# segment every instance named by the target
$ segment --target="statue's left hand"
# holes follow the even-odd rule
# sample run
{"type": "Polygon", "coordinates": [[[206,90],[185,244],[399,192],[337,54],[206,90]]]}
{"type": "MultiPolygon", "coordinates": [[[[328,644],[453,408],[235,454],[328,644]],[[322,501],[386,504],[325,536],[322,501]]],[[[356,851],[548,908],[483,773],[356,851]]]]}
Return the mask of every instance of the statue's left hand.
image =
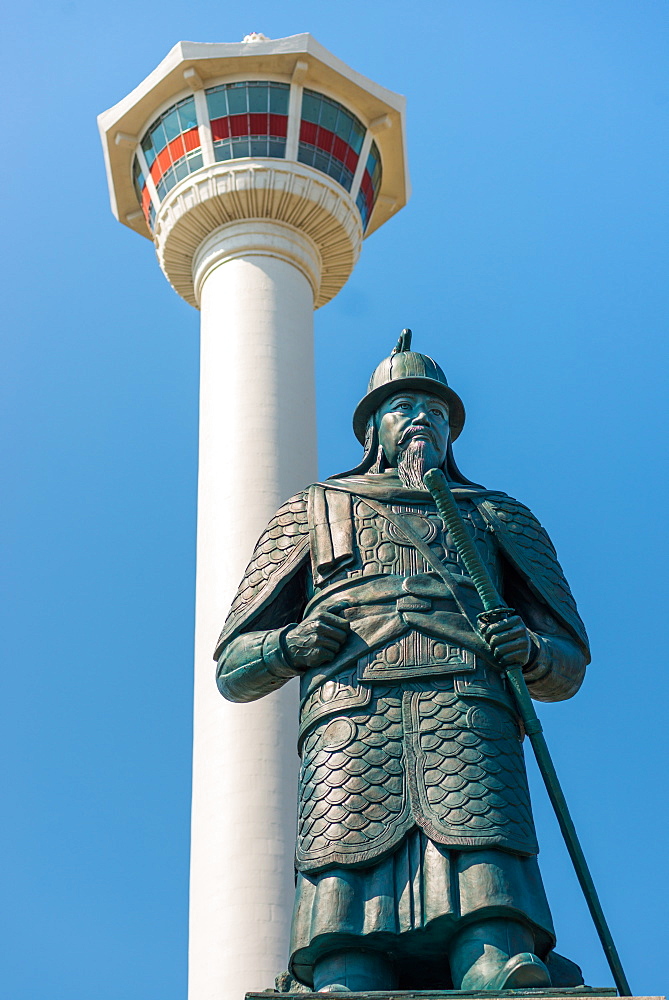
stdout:
{"type": "Polygon", "coordinates": [[[480,631],[501,667],[526,666],[530,660],[534,647],[528,630],[519,615],[512,615],[499,621],[481,627],[480,631]]]}

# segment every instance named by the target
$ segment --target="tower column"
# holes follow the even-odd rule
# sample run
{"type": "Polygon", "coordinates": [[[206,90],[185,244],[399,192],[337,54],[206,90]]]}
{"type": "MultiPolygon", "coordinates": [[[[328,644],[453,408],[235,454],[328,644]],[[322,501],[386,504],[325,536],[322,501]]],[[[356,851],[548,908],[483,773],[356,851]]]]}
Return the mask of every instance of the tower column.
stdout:
{"type": "Polygon", "coordinates": [[[194,258],[194,276],[202,310],[196,608],[194,738],[190,908],[189,995],[200,1000],[221,1000],[223,993],[241,998],[248,989],[266,989],[286,962],[293,890],[290,864],[295,834],[297,689],[290,684],[274,696],[245,706],[226,703],[215,690],[212,653],[226,614],[258,536],[280,503],[317,476],[313,355],[313,287],[305,272],[318,264],[316,253],[304,237],[282,225],[237,223],[222,227],[206,240],[194,258]]]}

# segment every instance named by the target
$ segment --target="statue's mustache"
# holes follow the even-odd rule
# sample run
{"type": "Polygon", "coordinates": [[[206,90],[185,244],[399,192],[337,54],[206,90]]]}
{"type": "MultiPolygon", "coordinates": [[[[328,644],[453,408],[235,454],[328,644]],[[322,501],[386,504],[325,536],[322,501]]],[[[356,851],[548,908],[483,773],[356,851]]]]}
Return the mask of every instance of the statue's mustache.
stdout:
{"type": "Polygon", "coordinates": [[[411,438],[419,434],[428,438],[433,443],[435,443],[433,433],[429,427],[420,425],[410,425],[402,434],[398,443],[401,446],[409,442],[411,438]]]}

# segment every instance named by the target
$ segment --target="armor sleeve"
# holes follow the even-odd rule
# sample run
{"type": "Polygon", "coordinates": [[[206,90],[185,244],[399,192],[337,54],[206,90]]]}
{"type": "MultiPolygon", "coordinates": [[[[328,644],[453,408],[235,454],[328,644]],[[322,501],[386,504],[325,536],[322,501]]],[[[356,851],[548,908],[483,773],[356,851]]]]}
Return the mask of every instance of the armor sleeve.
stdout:
{"type": "Polygon", "coordinates": [[[541,701],[558,701],[567,699],[577,692],[583,680],[588,659],[583,649],[549,611],[545,603],[541,602],[512,568],[508,567],[505,574],[504,589],[505,599],[518,613],[530,631],[535,650],[530,662],[523,671],[530,693],[534,699],[541,701]]]}
{"type": "Polygon", "coordinates": [[[301,595],[302,588],[295,586],[294,578],[308,558],[309,538],[307,507],[307,491],[294,496],[280,507],[260,537],[233,601],[214,654],[216,661],[220,658],[224,645],[241,633],[249,631],[254,627],[277,628],[299,619],[294,617],[307,601],[301,595]]]}
{"type": "Polygon", "coordinates": [[[282,629],[266,631],[243,633],[225,645],[218,662],[217,673],[217,684],[220,692],[228,701],[248,703],[274,691],[300,672],[289,664],[284,651],[283,636],[289,625],[282,629]]]}
{"type": "Polygon", "coordinates": [[[524,673],[530,692],[535,699],[545,701],[565,700],[575,694],[582,682],[586,666],[590,659],[588,638],[573,597],[548,534],[528,508],[505,494],[487,494],[477,506],[496,535],[508,566],[504,587],[505,599],[516,609],[532,632],[536,651],[524,673]]]}
{"type": "Polygon", "coordinates": [[[582,648],[589,658],[589,645],[586,631],[553,546],[547,533],[528,508],[504,494],[489,494],[477,506],[494,532],[505,555],[526,583],[529,588],[553,613],[582,648]]]}

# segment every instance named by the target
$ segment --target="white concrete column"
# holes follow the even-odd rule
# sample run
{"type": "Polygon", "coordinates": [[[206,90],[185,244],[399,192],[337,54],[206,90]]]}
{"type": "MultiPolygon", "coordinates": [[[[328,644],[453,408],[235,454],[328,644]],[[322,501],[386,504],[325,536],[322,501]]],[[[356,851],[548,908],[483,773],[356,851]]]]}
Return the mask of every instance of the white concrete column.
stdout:
{"type": "Polygon", "coordinates": [[[317,478],[313,343],[314,280],[318,285],[320,258],[311,240],[287,225],[255,221],[222,225],[200,246],[193,263],[194,282],[201,309],[201,364],[196,606],[194,740],[190,909],[189,1000],[243,1000],[244,992],[272,987],[275,974],[285,968],[294,891],[292,864],[296,819],[295,797],[298,761],[296,747],[298,699],[296,681],[256,703],[241,705],[226,703],[216,689],[212,656],[219,631],[258,536],[282,501],[317,478]]]}

